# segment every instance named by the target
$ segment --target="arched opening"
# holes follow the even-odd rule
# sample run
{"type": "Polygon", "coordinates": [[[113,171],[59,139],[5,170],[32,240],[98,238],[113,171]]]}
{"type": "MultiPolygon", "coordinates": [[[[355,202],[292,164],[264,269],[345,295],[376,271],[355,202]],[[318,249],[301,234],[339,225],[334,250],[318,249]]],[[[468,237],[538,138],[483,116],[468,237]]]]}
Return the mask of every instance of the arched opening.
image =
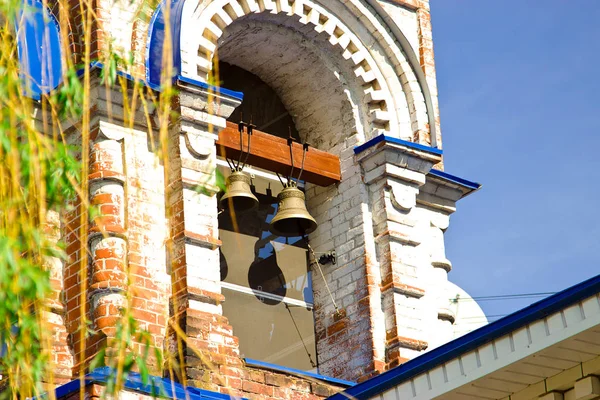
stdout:
{"type": "MultiPolygon", "coordinates": [[[[279,98],[291,117],[301,139],[322,150],[337,152],[332,147],[357,132],[363,140],[371,134],[364,132],[364,127],[370,126],[369,111],[365,105],[363,89],[344,57],[327,42],[327,34],[314,36],[312,32],[307,33],[305,26],[282,14],[257,13],[238,18],[224,30],[216,49],[215,61],[240,68],[256,76],[270,88],[279,98]]],[[[248,82],[242,82],[236,89],[244,92],[246,97],[257,98],[251,91],[255,88],[248,82]]],[[[235,82],[231,75],[225,79],[220,75],[224,87],[229,88],[226,81],[235,82]]],[[[262,107],[269,107],[266,97],[262,102],[262,107]]],[[[252,108],[258,112],[259,106],[255,101],[252,108]]]]}
{"type": "Polygon", "coordinates": [[[282,138],[287,138],[290,134],[296,141],[302,141],[290,114],[274,90],[257,76],[235,65],[220,60],[218,64],[218,72],[220,83],[223,87],[244,93],[244,99],[241,105],[235,109],[227,120],[236,123],[242,120],[249,121],[256,125],[257,129],[282,138]]]}
{"type": "MultiPolygon", "coordinates": [[[[364,126],[366,139],[382,134],[410,141],[415,140],[415,134],[431,131],[431,142],[422,142],[438,148],[434,107],[425,77],[419,64],[419,60],[402,32],[384,24],[373,15],[363,14],[356,5],[361,0],[354,0],[333,6],[324,0],[305,0],[301,2],[259,1],[234,0],[230,2],[215,2],[199,5],[194,1],[176,0],[171,3],[170,15],[176,29],[172,38],[174,74],[203,82],[208,82],[217,48],[222,44],[221,37],[231,24],[241,19],[247,19],[253,15],[260,15],[259,20],[273,19],[276,25],[293,27],[302,34],[307,41],[316,38],[331,55],[338,52],[343,55],[344,63],[351,74],[351,80],[360,84],[362,92],[362,104],[368,117],[364,126]]],[[[156,11],[149,26],[149,41],[146,65],[148,83],[160,85],[161,65],[164,36],[164,24],[161,5],[156,11]]]]}
{"type": "MultiPolygon", "coordinates": [[[[222,87],[244,93],[244,101],[230,116],[229,121],[250,120],[262,131],[286,139],[290,133],[296,140],[309,143],[316,148],[351,159],[352,145],[365,139],[365,127],[370,125],[368,108],[362,107],[364,90],[342,56],[332,51],[326,36],[307,35],[304,27],[283,15],[257,13],[240,18],[227,26],[218,42],[213,69],[222,87]]],[[[313,287],[322,284],[322,278],[313,273],[305,240],[300,237],[284,239],[268,233],[268,224],[277,211],[275,198],[282,185],[266,171],[254,177],[255,193],[261,204],[257,211],[233,217],[225,212],[219,216],[219,230],[222,243],[221,272],[223,293],[226,300],[223,305],[223,313],[228,319],[240,341],[240,352],[246,357],[306,370],[313,370],[317,367],[318,327],[314,325],[313,307],[318,306],[313,295],[313,287]]],[[[332,251],[331,218],[327,208],[330,203],[310,204],[311,198],[327,191],[327,198],[332,200],[339,194],[336,186],[325,188],[307,184],[305,188],[309,202],[308,210],[322,227],[308,237],[312,247],[332,251]]]]}
{"type": "MultiPolygon", "coordinates": [[[[312,310],[313,304],[311,273],[308,262],[307,246],[304,237],[281,238],[269,232],[269,224],[277,211],[277,195],[281,189],[281,184],[268,170],[257,176],[256,169],[251,166],[246,170],[253,175],[253,192],[260,202],[258,208],[246,213],[221,212],[218,219],[219,235],[222,242],[220,262],[222,287],[226,300],[223,305],[223,312],[234,329],[234,334],[240,339],[240,352],[244,357],[299,369],[316,371],[316,350],[312,310]]],[[[232,122],[251,121],[260,130],[281,138],[287,138],[291,135],[296,141],[302,141],[290,114],[274,90],[257,76],[238,66],[222,61],[218,65],[218,75],[221,87],[245,93],[243,102],[227,119],[232,122]]],[[[228,174],[227,169],[223,167],[224,176],[228,174]]]]}

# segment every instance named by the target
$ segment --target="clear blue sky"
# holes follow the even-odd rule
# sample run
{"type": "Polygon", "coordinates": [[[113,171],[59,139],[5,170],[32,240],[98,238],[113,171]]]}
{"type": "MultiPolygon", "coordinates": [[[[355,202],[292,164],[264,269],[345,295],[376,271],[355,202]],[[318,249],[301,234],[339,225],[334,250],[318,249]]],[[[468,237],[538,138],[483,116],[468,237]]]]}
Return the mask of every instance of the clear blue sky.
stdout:
{"type": "MultiPolygon", "coordinates": [[[[486,0],[431,0],[431,6],[446,172],[482,183],[482,190],[459,202],[446,236],[447,255],[454,267],[449,277],[473,296],[558,291],[600,273],[599,249],[600,245],[600,154],[600,0],[558,0],[510,2],[486,0]]],[[[480,303],[487,315],[504,314],[521,308],[534,300],[490,301],[480,303]]]]}

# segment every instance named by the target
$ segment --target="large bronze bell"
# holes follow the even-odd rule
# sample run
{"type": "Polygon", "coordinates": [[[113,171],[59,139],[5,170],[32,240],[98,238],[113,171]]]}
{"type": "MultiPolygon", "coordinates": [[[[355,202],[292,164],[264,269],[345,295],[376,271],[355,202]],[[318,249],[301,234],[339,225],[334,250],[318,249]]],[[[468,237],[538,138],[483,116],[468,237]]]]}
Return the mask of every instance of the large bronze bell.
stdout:
{"type": "Polygon", "coordinates": [[[220,205],[223,210],[228,210],[232,208],[237,213],[242,213],[253,210],[258,206],[259,202],[256,196],[252,192],[250,187],[251,183],[250,177],[246,174],[240,171],[234,171],[226,178],[226,184],[227,190],[220,200],[220,205]]]}
{"type": "Polygon", "coordinates": [[[317,227],[316,220],[307,212],[304,193],[296,187],[295,183],[291,181],[278,195],[278,209],[276,214],[270,223],[269,229],[273,234],[284,237],[290,237],[301,236],[313,232],[317,227]]]}

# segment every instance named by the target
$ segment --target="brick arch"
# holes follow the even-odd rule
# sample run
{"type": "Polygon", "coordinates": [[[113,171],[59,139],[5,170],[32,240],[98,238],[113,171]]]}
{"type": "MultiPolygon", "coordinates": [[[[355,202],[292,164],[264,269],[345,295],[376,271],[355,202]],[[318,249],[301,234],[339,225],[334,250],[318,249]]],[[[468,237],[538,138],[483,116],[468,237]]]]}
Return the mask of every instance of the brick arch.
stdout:
{"type": "Polygon", "coordinates": [[[400,137],[399,129],[400,125],[392,93],[383,74],[367,48],[354,32],[331,12],[310,0],[296,0],[292,2],[285,0],[218,0],[203,7],[193,5],[191,1],[186,2],[181,39],[182,75],[202,81],[208,81],[215,53],[226,28],[239,19],[255,14],[264,13],[278,16],[281,20],[292,19],[299,22],[304,28],[305,33],[325,37],[332,50],[339,52],[360,83],[363,94],[364,107],[368,112],[368,124],[365,128],[366,138],[382,134],[400,137]]]}
{"type": "Polygon", "coordinates": [[[346,64],[341,54],[333,54],[325,45],[325,38],[318,38],[314,41],[308,39],[298,29],[298,24],[280,25],[276,15],[253,14],[238,20],[229,26],[220,40],[217,52],[219,61],[224,61],[242,68],[256,75],[275,92],[293,119],[293,124],[298,131],[301,139],[322,150],[338,152],[335,146],[351,136],[356,134],[361,142],[377,133],[369,130],[372,125],[361,82],[355,79],[353,71],[346,64]],[[268,46],[261,45],[268,40],[268,46]]]}
{"type": "MultiPolygon", "coordinates": [[[[386,22],[386,12],[378,0],[348,0],[328,3],[336,13],[347,21],[350,28],[364,30],[376,39],[369,47],[387,79],[395,99],[397,108],[407,106],[410,114],[409,135],[405,135],[401,138],[413,141],[417,132],[425,132],[431,135],[430,139],[418,143],[438,147],[441,143],[436,121],[437,115],[437,102],[431,91],[426,77],[420,63],[419,57],[408,41],[401,28],[395,24],[386,22]]],[[[402,129],[405,134],[407,129],[402,129]]]]}

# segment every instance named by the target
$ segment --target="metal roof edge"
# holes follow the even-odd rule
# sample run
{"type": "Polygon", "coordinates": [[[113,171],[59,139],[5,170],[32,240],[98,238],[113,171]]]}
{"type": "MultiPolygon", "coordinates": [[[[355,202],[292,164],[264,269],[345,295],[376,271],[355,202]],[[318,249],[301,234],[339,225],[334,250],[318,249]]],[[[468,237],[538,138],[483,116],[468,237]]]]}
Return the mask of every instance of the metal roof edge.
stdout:
{"type": "Polygon", "coordinates": [[[381,134],[369,140],[361,145],[354,147],[354,153],[358,154],[371,147],[383,141],[408,147],[414,149],[430,153],[437,155],[442,155],[443,151],[440,149],[407,141],[381,134]]]}
{"type": "Polygon", "coordinates": [[[479,183],[470,181],[448,173],[440,170],[434,169],[429,170],[429,174],[442,179],[446,180],[470,190],[476,190],[480,189],[482,185],[479,183]]]}
{"type": "Polygon", "coordinates": [[[350,381],[344,380],[322,375],[321,374],[309,372],[293,368],[286,367],[275,364],[247,358],[245,358],[246,365],[254,367],[258,367],[275,371],[287,373],[297,375],[297,376],[313,378],[329,383],[346,386],[353,386],[357,383],[350,381]]]}
{"type": "Polygon", "coordinates": [[[177,75],[176,78],[178,80],[190,84],[194,86],[203,88],[208,90],[216,94],[220,94],[228,96],[240,101],[242,101],[245,93],[235,91],[217,86],[210,85],[210,84],[192,79],[181,75],[177,75]]]}
{"type": "Polygon", "coordinates": [[[507,316],[491,323],[443,345],[401,365],[327,398],[333,400],[347,400],[348,398],[367,399],[371,396],[379,394],[437,366],[438,366],[491,341],[510,333],[532,322],[536,321],[576,303],[599,293],[600,289],[600,275],[597,275],[507,316]]]}
{"type": "MultiPolygon", "coordinates": [[[[148,383],[144,383],[139,373],[130,372],[127,379],[124,383],[124,389],[140,392],[154,397],[187,399],[192,400],[228,400],[239,399],[229,395],[192,387],[186,387],[169,379],[152,376],[149,377],[148,383]]],[[[109,367],[100,367],[85,375],[83,381],[85,386],[96,383],[106,384],[115,370],[109,367]]],[[[81,389],[81,379],[76,379],[55,389],[55,395],[57,399],[62,398],[81,389]]],[[[40,397],[47,398],[47,394],[40,397]]]]}
{"type": "MultiPolygon", "coordinates": [[[[211,91],[216,94],[220,94],[234,98],[234,99],[242,101],[244,96],[243,92],[238,92],[228,89],[208,84],[204,82],[194,80],[177,74],[174,79],[191,85],[195,87],[199,87],[211,91]]],[[[132,82],[138,82],[151,89],[160,92],[162,87],[135,77],[123,71],[117,70],[117,75],[123,77],[132,82]]],[[[90,69],[104,69],[104,64],[98,61],[92,61],[90,64],[90,69]]],[[[84,72],[84,68],[80,68],[77,72],[77,76],[81,76],[84,72]]],[[[38,93],[38,97],[30,96],[34,100],[40,100],[41,97],[38,93]]],[[[51,91],[44,93],[48,95],[51,91]]]]}
{"type": "MultiPolygon", "coordinates": [[[[116,73],[117,75],[125,78],[130,81],[134,82],[138,82],[151,89],[156,91],[160,91],[160,87],[156,85],[138,78],[136,78],[129,74],[123,71],[117,70],[116,73]]],[[[91,69],[96,69],[94,68],[103,69],[105,64],[99,61],[92,61],[90,64],[91,69]]],[[[78,72],[78,74],[81,74],[83,70],[81,68],[78,72]]]]}

